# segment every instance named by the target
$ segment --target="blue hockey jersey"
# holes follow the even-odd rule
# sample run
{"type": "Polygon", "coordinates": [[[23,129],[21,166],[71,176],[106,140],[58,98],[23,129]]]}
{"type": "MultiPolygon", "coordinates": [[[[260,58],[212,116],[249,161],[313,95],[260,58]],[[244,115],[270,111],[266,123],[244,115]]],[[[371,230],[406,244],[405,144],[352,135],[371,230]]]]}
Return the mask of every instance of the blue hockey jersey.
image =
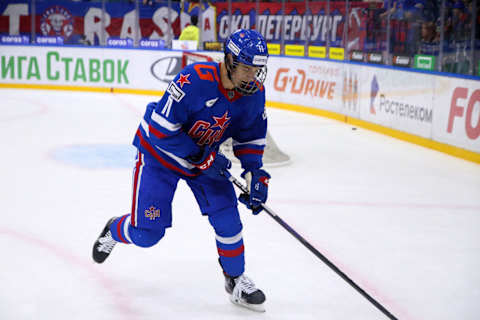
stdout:
{"type": "Polygon", "coordinates": [[[232,136],[234,154],[241,162],[243,168],[248,170],[261,167],[267,127],[267,118],[265,110],[265,92],[263,87],[251,96],[243,96],[235,91],[224,89],[220,79],[220,64],[213,62],[201,62],[189,65],[182,70],[169,85],[160,101],[148,104],[146,111],[135,136],[133,144],[143,153],[148,153],[155,157],[161,165],[182,175],[192,177],[197,175],[201,172],[187,161],[187,157],[198,154],[205,145],[209,145],[217,150],[222,142],[232,136]]]}

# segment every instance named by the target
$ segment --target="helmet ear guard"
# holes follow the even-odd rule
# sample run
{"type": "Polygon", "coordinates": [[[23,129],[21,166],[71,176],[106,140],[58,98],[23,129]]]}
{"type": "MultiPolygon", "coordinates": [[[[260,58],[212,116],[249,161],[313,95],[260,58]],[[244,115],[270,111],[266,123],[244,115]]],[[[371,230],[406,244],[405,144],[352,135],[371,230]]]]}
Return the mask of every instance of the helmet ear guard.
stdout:
{"type": "Polygon", "coordinates": [[[225,42],[224,51],[224,60],[227,71],[228,78],[233,82],[232,75],[238,67],[239,63],[249,66],[260,67],[255,75],[254,80],[249,82],[243,81],[233,89],[243,95],[252,95],[261,88],[266,78],[267,72],[267,67],[268,51],[265,40],[261,34],[254,30],[248,30],[240,29],[230,35],[225,42]]]}

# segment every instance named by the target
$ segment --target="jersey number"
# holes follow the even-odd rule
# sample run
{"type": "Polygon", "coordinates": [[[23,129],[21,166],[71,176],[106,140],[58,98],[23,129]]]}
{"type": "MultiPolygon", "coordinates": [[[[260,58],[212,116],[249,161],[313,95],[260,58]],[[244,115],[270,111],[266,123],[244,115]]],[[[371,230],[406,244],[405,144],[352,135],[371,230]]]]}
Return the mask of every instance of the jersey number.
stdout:
{"type": "Polygon", "coordinates": [[[212,83],[215,79],[219,83],[219,79],[216,67],[210,65],[200,64],[195,64],[194,68],[198,75],[200,79],[205,80],[211,81],[212,83]]]}
{"type": "Polygon", "coordinates": [[[169,96],[165,105],[161,112],[161,114],[168,118],[171,110],[171,105],[172,107],[173,100],[171,96],[169,96]]]}

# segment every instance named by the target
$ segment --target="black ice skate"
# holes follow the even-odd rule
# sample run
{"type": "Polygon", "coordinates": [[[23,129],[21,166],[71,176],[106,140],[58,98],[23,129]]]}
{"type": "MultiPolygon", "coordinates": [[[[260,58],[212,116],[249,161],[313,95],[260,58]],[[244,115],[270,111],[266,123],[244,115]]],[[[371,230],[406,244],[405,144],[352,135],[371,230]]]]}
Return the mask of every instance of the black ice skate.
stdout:
{"type": "Polygon", "coordinates": [[[99,236],[94,244],[93,249],[92,255],[95,262],[99,263],[103,263],[110,254],[114,247],[117,241],[113,239],[110,230],[110,226],[116,218],[115,216],[109,220],[99,236]]]}
{"type": "Polygon", "coordinates": [[[230,299],[232,303],[242,306],[254,311],[261,312],[265,312],[264,303],[266,299],[265,295],[261,290],[256,288],[252,280],[247,277],[243,275],[236,277],[230,277],[224,273],[225,277],[225,287],[226,291],[230,294],[230,299]]]}

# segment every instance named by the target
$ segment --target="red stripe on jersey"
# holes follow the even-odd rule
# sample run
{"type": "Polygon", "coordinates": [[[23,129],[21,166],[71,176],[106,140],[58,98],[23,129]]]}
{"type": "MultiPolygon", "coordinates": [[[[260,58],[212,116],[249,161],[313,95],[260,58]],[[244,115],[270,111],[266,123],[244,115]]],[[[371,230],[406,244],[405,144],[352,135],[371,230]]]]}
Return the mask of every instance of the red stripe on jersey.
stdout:
{"type": "Polygon", "coordinates": [[[231,250],[227,250],[221,249],[217,247],[218,253],[220,256],[227,257],[234,257],[238,256],[244,252],[244,245],[242,244],[239,248],[231,250]]]}
{"type": "Polygon", "coordinates": [[[193,174],[183,170],[169,163],[160,156],[155,150],[144,138],[141,133],[140,129],[138,129],[137,132],[137,136],[139,137],[141,146],[148,150],[150,154],[154,156],[156,159],[158,161],[167,168],[171,170],[177,171],[183,175],[191,177],[199,175],[201,173],[195,174],[193,174]]]}
{"type": "Polygon", "coordinates": [[[254,154],[263,155],[264,151],[265,150],[249,149],[242,149],[234,151],[234,155],[236,156],[240,156],[246,154],[254,154]]]}
{"type": "Polygon", "coordinates": [[[136,227],[136,202],[138,187],[139,174],[140,168],[142,165],[142,155],[139,151],[138,154],[138,158],[135,169],[134,181],[133,192],[133,196],[131,214],[131,224],[136,227]]]}
{"type": "Polygon", "coordinates": [[[116,227],[117,234],[120,240],[124,243],[128,244],[128,243],[123,237],[121,231],[121,227],[123,223],[127,216],[128,215],[124,215],[121,219],[117,224],[117,229],[116,227]]]}
{"type": "Polygon", "coordinates": [[[153,134],[156,137],[160,139],[167,137],[168,136],[157,129],[150,125],[149,128],[149,132],[153,134]]]}

